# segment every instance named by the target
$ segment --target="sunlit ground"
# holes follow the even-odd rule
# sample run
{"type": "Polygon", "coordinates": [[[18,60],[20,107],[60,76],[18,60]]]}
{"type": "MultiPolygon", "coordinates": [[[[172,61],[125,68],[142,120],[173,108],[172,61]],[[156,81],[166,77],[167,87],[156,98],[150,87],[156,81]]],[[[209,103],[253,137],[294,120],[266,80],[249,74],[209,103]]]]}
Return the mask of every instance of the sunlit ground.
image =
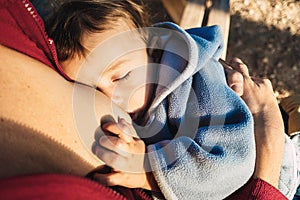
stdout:
{"type": "MultiPolygon", "coordinates": [[[[279,100],[284,97],[296,93],[300,94],[300,19],[299,15],[300,11],[300,0],[259,0],[255,1],[251,0],[230,0],[230,6],[231,22],[229,39],[227,57],[229,59],[235,56],[240,57],[250,67],[250,72],[253,76],[266,77],[272,81],[275,93],[279,100]]],[[[154,22],[161,21],[168,21],[170,18],[164,9],[160,0],[143,0],[151,9],[151,16],[154,22]]]]}

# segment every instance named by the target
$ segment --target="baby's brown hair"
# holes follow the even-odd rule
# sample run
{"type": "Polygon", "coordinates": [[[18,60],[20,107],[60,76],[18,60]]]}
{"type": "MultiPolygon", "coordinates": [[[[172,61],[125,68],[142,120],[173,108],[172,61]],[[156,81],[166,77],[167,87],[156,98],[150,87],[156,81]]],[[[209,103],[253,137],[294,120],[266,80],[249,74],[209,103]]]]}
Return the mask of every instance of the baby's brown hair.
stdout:
{"type": "MultiPolygon", "coordinates": [[[[56,46],[59,61],[61,62],[73,57],[76,55],[86,57],[87,52],[82,43],[82,37],[84,33],[98,33],[113,28],[115,22],[121,19],[126,20],[133,29],[145,27],[149,25],[148,21],[148,17],[142,6],[130,0],[71,0],[63,3],[46,24],[46,29],[49,36],[53,39],[56,46]]],[[[147,33],[141,32],[143,38],[145,39],[147,33]]]]}

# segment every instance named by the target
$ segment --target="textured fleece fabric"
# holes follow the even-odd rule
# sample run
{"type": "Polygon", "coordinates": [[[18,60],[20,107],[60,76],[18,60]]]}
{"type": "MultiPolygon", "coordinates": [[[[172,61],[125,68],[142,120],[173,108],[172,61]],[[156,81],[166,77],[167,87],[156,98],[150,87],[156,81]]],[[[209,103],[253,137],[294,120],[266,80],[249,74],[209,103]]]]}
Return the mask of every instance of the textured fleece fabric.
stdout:
{"type": "MultiPolygon", "coordinates": [[[[247,182],[253,173],[255,162],[255,149],[253,121],[251,113],[242,99],[235,94],[227,85],[223,68],[218,61],[223,45],[222,33],[218,26],[206,27],[183,30],[178,26],[172,23],[160,23],[154,26],[170,30],[160,34],[152,36],[156,42],[156,47],[164,50],[160,62],[158,80],[158,86],[155,92],[155,98],[149,110],[150,118],[148,123],[141,132],[152,135],[141,135],[148,144],[148,155],[155,178],[163,194],[166,199],[222,199],[232,193],[247,182]]],[[[293,155],[286,157],[281,176],[280,188],[281,192],[291,198],[295,192],[296,180],[295,163],[293,155]]],[[[286,154],[291,154],[291,145],[287,143],[286,154]]]]}

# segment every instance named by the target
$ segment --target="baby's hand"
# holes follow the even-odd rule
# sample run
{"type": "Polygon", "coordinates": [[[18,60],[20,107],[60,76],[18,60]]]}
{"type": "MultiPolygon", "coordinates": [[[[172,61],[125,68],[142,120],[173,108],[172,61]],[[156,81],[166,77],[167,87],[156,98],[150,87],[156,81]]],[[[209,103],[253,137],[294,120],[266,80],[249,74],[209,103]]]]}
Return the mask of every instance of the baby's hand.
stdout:
{"type": "Polygon", "coordinates": [[[148,183],[148,179],[147,174],[145,168],[147,164],[147,160],[145,154],[146,149],[144,142],[140,139],[134,138],[132,132],[135,131],[131,124],[127,123],[124,119],[120,119],[117,123],[113,122],[109,122],[102,125],[102,128],[106,135],[100,137],[98,141],[96,141],[96,145],[93,149],[94,153],[103,161],[114,170],[110,173],[106,174],[98,174],[94,175],[94,179],[98,180],[102,184],[109,186],[119,185],[131,188],[139,188],[151,189],[148,183]]]}

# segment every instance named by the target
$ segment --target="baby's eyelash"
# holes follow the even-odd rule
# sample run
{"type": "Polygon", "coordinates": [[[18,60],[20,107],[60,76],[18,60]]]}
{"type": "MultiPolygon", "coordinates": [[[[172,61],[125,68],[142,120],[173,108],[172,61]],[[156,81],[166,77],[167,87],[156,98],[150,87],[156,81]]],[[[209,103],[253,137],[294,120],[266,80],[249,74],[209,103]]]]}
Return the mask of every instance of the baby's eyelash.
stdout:
{"type": "Polygon", "coordinates": [[[113,82],[119,81],[123,81],[128,79],[130,77],[131,73],[131,71],[129,72],[122,77],[114,80],[113,82]]]}

